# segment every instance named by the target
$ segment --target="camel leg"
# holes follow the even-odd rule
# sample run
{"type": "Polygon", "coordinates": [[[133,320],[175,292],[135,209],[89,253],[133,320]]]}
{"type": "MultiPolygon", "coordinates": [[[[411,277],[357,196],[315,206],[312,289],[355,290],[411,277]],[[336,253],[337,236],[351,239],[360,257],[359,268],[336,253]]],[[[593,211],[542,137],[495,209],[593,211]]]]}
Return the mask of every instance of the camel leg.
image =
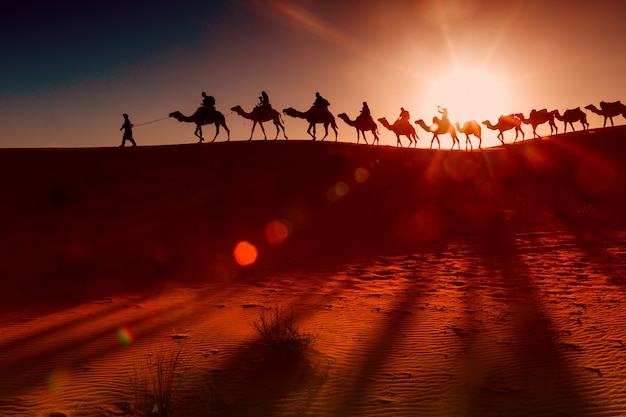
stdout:
{"type": "Polygon", "coordinates": [[[326,138],[328,134],[328,126],[326,123],[324,126],[325,130],[325,134],[321,140],[321,141],[325,141],[323,140],[326,138]]]}
{"type": "Polygon", "coordinates": [[[277,139],[279,132],[279,127],[277,123],[276,122],[275,120],[274,122],[276,129],[276,134],[274,140],[278,140],[277,139]]]}
{"type": "Polygon", "coordinates": [[[397,135],[397,147],[402,147],[400,137],[397,133],[396,137],[397,135]]]}
{"type": "Polygon", "coordinates": [[[335,134],[335,142],[339,141],[338,140],[338,134],[337,130],[333,125],[332,128],[335,134]]]}
{"type": "Polygon", "coordinates": [[[264,140],[267,140],[266,131],[265,133],[264,127],[262,122],[257,123],[260,125],[262,131],[264,136],[264,140]]]}
{"type": "Polygon", "coordinates": [[[230,131],[224,122],[223,124],[222,122],[222,125],[227,132],[227,140],[229,143],[230,139],[230,131]]]}
{"type": "Polygon", "coordinates": [[[197,125],[197,127],[194,133],[199,139],[200,139],[198,143],[200,143],[204,141],[202,134],[202,132],[201,125],[197,125]]]}
{"type": "Polygon", "coordinates": [[[307,132],[312,138],[314,142],[316,140],[315,131],[315,126],[314,124],[310,124],[308,129],[307,132]],[[313,133],[311,133],[311,131],[313,128],[313,133]]]}
{"type": "Polygon", "coordinates": [[[253,124],[250,137],[249,140],[250,142],[252,139],[253,135],[257,122],[258,121],[253,121],[253,124]]]}
{"type": "Polygon", "coordinates": [[[437,140],[439,150],[440,149],[441,149],[440,145],[440,141],[437,135],[435,134],[431,140],[430,150],[431,149],[432,149],[434,141],[437,140]]]}
{"type": "Polygon", "coordinates": [[[216,127],[216,131],[214,137],[211,142],[214,143],[219,133],[220,128],[220,124],[219,123],[215,123],[216,127]]]}
{"type": "Polygon", "coordinates": [[[457,144],[457,147],[459,151],[460,149],[460,141],[457,139],[459,138],[453,137],[453,141],[451,150],[455,149],[454,148],[454,145],[457,144]]]}

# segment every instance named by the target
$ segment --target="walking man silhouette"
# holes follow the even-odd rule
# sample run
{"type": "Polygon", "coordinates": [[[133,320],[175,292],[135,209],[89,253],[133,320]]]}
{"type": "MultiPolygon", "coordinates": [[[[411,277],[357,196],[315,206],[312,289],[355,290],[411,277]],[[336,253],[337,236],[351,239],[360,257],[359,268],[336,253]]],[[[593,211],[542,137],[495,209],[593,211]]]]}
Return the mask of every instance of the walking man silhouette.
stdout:
{"type": "Polygon", "coordinates": [[[124,122],[120,130],[124,130],[122,143],[121,143],[120,147],[124,147],[127,140],[129,140],[132,144],[132,146],[136,146],[136,143],[133,138],[132,131],[133,124],[130,122],[129,117],[127,114],[123,114],[124,120],[124,122]]]}

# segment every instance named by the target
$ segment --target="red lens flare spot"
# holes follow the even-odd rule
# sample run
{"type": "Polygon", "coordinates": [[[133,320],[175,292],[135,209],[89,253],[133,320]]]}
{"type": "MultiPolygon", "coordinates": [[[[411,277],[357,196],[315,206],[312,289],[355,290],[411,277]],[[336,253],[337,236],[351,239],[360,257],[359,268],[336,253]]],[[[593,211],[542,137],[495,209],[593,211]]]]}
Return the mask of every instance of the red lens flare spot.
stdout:
{"type": "Polygon", "coordinates": [[[250,243],[246,241],[242,241],[237,244],[234,250],[234,255],[237,263],[242,266],[248,266],[252,264],[256,261],[258,254],[256,247],[250,243]]]}
{"type": "Polygon", "coordinates": [[[135,340],[135,336],[131,329],[127,326],[122,326],[124,327],[119,328],[117,332],[117,335],[120,342],[124,345],[128,345],[134,341],[135,340]]]}
{"type": "Polygon", "coordinates": [[[364,183],[368,180],[370,175],[369,170],[363,167],[358,167],[360,168],[357,168],[354,175],[356,182],[360,183],[364,183]]]}
{"type": "Polygon", "coordinates": [[[291,228],[288,221],[283,220],[279,220],[277,221],[271,221],[266,228],[265,232],[266,238],[270,244],[278,244],[284,242],[291,232],[291,228]]]}

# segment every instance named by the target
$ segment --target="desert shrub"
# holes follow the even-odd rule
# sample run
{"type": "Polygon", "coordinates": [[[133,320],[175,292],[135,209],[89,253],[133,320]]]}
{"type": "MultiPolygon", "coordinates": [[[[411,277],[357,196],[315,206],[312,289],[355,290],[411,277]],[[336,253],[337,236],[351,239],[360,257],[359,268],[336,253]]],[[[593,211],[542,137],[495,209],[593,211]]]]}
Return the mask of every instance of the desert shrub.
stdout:
{"type": "Polygon", "coordinates": [[[135,407],[138,413],[142,416],[149,416],[166,417],[170,416],[175,398],[176,392],[180,385],[185,369],[182,355],[184,343],[180,343],[174,350],[167,350],[162,347],[160,351],[155,355],[150,355],[142,366],[135,370],[135,374],[132,380],[134,386],[135,400],[135,407]]]}
{"type": "Polygon", "coordinates": [[[261,310],[259,317],[252,323],[259,334],[267,350],[268,355],[273,358],[279,358],[299,356],[304,354],[313,342],[313,337],[309,334],[300,332],[293,322],[293,308],[287,313],[282,310],[277,305],[272,308],[261,310]]]}

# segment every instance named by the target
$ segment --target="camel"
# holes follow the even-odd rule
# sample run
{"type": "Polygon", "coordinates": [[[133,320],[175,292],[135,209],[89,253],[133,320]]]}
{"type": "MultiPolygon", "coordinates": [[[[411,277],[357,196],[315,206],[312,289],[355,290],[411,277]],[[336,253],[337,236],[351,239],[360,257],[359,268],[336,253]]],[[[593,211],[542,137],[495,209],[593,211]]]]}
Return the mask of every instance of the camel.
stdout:
{"type": "Polygon", "coordinates": [[[203,107],[199,107],[191,116],[184,116],[181,112],[177,111],[170,113],[169,116],[174,118],[181,122],[190,122],[196,124],[196,129],[194,133],[199,139],[199,143],[204,142],[201,125],[215,124],[216,128],[216,132],[212,142],[214,142],[220,131],[220,126],[224,127],[228,134],[228,138],[227,141],[230,141],[230,132],[225,123],[225,117],[221,112],[203,107]]]}
{"type": "Polygon", "coordinates": [[[496,125],[493,125],[488,119],[482,122],[486,127],[492,130],[499,130],[497,137],[503,145],[504,142],[503,132],[511,129],[515,129],[516,134],[515,139],[513,143],[515,143],[518,137],[518,133],[522,133],[522,140],[524,140],[524,133],[521,127],[521,121],[512,114],[508,115],[504,115],[500,116],[496,125]]]}
{"type": "Polygon", "coordinates": [[[437,117],[433,117],[433,124],[430,126],[426,125],[423,119],[420,119],[414,122],[428,132],[434,133],[431,142],[430,148],[431,150],[435,139],[438,141],[439,149],[441,148],[440,143],[438,136],[440,134],[450,134],[453,140],[451,149],[454,149],[454,145],[457,144],[459,151],[460,149],[460,142],[457,135],[455,127],[449,121],[445,120],[441,120],[437,117]]]}
{"type": "Polygon", "coordinates": [[[410,147],[413,142],[415,142],[415,147],[417,147],[417,141],[419,138],[414,127],[410,125],[410,123],[397,120],[392,126],[385,117],[377,119],[381,124],[388,129],[394,132],[397,138],[397,146],[402,147],[400,139],[401,134],[408,137],[409,143],[408,147],[410,147]]]}
{"type": "Polygon", "coordinates": [[[611,126],[614,126],[613,117],[621,115],[626,119],[626,105],[622,104],[621,101],[612,102],[608,102],[600,101],[600,110],[595,105],[591,104],[584,107],[594,113],[604,117],[604,122],[603,127],[607,127],[606,126],[607,119],[610,119],[611,126]]]}
{"type": "Polygon", "coordinates": [[[325,129],[325,134],[321,141],[322,141],[328,136],[328,127],[330,125],[335,133],[335,142],[337,142],[337,125],[334,117],[326,107],[312,106],[308,111],[302,112],[290,107],[283,110],[284,113],[292,117],[305,119],[310,124],[306,132],[316,141],[316,124],[323,124],[325,129]],[[312,129],[314,133],[310,133],[312,129]]]}
{"type": "Polygon", "coordinates": [[[482,130],[480,125],[474,120],[466,121],[461,128],[460,123],[456,122],[456,128],[459,133],[464,133],[466,136],[466,151],[469,145],[473,151],[472,143],[469,138],[469,135],[473,135],[479,139],[479,143],[478,148],[482,150],[482,141],[481,132],[482,130]]]}
{"type": "Polygon", "coordinates": [[[568,109],[564,111],[563,115],[560,114],[559,110],[554,110],[551,112],[557,120],[564,122],[564,132],[568,131],[567,130],[567,126],[569,123],[573,131],[575,130],[573,123],[576,122],[581,122],[584,131],[590,127],[587,121],[586,114],[578,107],[574,109],[568,109]]]}
{"type": "Polygon", "coordinates": [[[367,145],[367,141],[365,135],[365,131],[371,131],[373,135],[373,139],[372,144],[379,143],[378,131],[378,127],[375,121],[371,117],[367,118],[360,118],[358,117],[353,121],[348,117],[346,113],[341,113],[336,116],[345,121],[349,126],[355,127],[357,132],[357,144],[359,143],[360,137],[361,132],[365,142],[367,145]]]}
{"type": "Polygon", "coordinates": [[[546,109],[542,109],[538,110],[532,109],[527,120],[522,113],[513,114],[523,123],[531,125],[533,130],[533,134],[535,138],[541,138],[541,136],[536,133],[536,129],[538,126],[547,122],[550,125],[551,135],[554,134],[554,130],[558,135],[558,128],[554,121],[554,114],[546,109]]]}
{"type": "Polygon", "coordinates": [[[285,139],[288,139],[286,135],[285,130],[280,113],[276,110],[271,108],[256,107],[249,113],[243,110],[241,106],[238,105],[230,109],[245,118],[253,121],[253,124],[249,140],[252,140],[253,133],[257,124],[259,124],[264,135],[264,140],[267,140],[266,134],[263,126],[263,122],[272,121],[276,127],[276,135],[274,139],[275,141],[277,138],[281,128],[285,139]]]}

